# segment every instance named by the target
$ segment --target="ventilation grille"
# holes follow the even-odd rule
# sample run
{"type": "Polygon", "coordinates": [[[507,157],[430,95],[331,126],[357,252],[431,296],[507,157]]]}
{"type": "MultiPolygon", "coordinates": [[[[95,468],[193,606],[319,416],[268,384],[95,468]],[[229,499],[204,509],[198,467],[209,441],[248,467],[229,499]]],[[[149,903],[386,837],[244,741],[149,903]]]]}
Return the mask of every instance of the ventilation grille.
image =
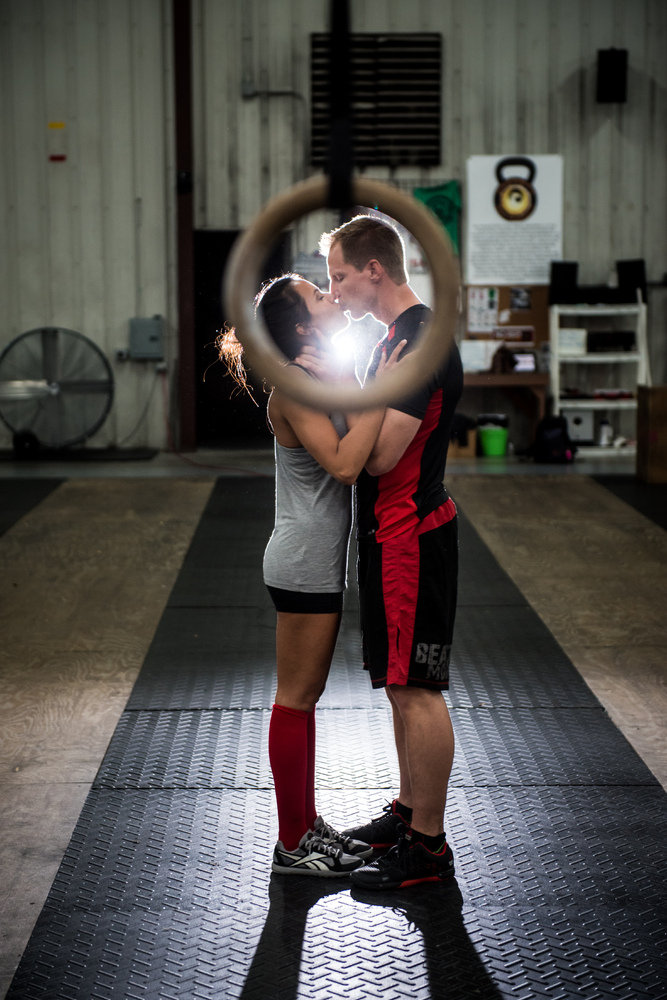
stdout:
{"type": "MultiPolygon", "coordinates": [[[[354,158],[356,166],[438,166],[441,161],[441,94],[442,48],[440,34],[364,34],[349,35],[350,81],[353,118],[354,158]]],[[[311,39],[311,164],[322,167],[328,164],[331,111],[329,95],[330,38],[328,34],[312,34],[311,39]]]]}

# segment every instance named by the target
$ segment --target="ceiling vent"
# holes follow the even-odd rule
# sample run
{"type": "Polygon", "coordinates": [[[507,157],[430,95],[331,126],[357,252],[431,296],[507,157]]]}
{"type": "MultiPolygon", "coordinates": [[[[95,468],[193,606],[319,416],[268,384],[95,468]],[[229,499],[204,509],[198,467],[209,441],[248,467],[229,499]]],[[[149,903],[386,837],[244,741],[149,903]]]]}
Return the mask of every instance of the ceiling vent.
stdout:
{"type": "MultiPolygon", "coordinates": [[[[362,33],[349,35],[350,84],[353,122],[354,160],[357,167],[380,166],[438,166],[441,161],[441,103],[442,49],[441,36],[435,33],[379,34],[362,33]]],[[[331,113],[329,92],[330,38],[329,34],[312,34],[311,42],[311,164],[322,168],[328,164],[331,113]]]]}

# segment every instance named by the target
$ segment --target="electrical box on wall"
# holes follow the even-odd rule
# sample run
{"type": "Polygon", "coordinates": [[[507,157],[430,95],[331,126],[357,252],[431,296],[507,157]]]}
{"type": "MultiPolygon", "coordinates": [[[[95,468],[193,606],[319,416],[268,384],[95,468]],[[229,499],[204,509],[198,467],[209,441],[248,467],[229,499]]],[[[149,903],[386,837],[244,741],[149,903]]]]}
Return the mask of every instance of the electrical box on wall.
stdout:
{"type": "Polygon", "coordinates": [[[132,317],[129,322],[129,357],[134,360],[159,360],[163,358],[163,342],[164,318],[158,315],[148,318],[132,317]]]}

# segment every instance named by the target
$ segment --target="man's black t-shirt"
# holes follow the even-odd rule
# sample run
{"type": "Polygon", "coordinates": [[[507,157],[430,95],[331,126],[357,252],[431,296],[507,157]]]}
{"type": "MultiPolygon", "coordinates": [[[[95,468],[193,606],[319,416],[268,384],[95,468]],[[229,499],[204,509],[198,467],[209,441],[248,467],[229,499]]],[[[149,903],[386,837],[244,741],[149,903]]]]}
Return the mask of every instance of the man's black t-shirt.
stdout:
{"type": "MultiPolygon", "coordinates": [[[[447,452],[455,410],[463,388],[463,373],[458,348],[454,342],[442,366],[431,375],[425,385],[400,402],[392,404],[392,408],[418,418],[421,424],[415,436],[394,469],[375,478],[363,470],[355,487],[358,537],[373,535],[380,542],[397,535],[420,522],[429,514],[444,504],[449,504],[451,509],[443,511],[443,520],[456,515],[454,504],[448,497],[443,482],[447,452]]],[[[369,363],[366,378],[374,377],[383,351],[389,351],[402,340],[407,340],[403,355],[413,348],[431,314],[426,306],[420,304],[411,307],[401,314],[388,329],[387,335],[377,346],[369,363]]]]}

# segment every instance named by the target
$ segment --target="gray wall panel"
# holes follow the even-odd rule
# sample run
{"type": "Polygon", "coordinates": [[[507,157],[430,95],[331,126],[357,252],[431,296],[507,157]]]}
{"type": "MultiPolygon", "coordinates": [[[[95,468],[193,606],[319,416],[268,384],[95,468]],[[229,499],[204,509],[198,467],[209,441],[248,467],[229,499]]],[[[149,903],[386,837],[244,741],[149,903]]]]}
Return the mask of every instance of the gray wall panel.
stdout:
{"type": "MultiPolygon", "coordinates": [[[[139,417],[154,381],[153,365],[117,364],[114,351],[127,343],[127,322],[132,315],[164,314],[168,320],[168,358],[173,369],[176,359],[174,258],[173,133],[170,0],[0,0],[2,123],[7,141],[0,169],[5,224],[0,235],[0,300],[3,304],[2,346],[22,331],[43,324],[70,326],[93,338],[112,360],[117,380],[117,400],[112,415],[94,443],[122,442],[139,417]],[[51,149],[66,150],[67,163],[48,163],[51,149]],[[65,131],[48,130],[49,121],[65,121],[65,131]]],[[[667,73],[667,5],[661,0],[428,0],[354,0],[352,28],[358,31],[438,31],[444,38],[442,165],[426,171],[398,169],[392,177],[404,186],[465,177],[466,158],[473,154],[560,153],[565,160],[564,254],[579,261],[581,281],[603,282],[616,258],[645,257],[652,280],[665,272],[667,73]],[[622,106],[595,103],[596,51],[613,46],[629,50],[628,101],[622,106]]],[[[309,34],[328,27],[328,4],[321,0],[193,0],[195,223],[198,228],[235,229],[247,224],[265,200],[307,173],[309,118],[309,34]]],[[[654,381],[667,381],[667,293],[653,290],[649,318],[654,381]]],[[[145,423],[129,444],[166,444],[161,394],[156,392],[145,423]]],[[[297,226],[297,248],[312,251],[318,221],[297,226]]],[[[389,169],[377,169],[373,176],[389,178],[389,169]]]]}
{"type": "MultiPolygon", "coordinates": [[[[175,290],[169,278],[173,265],[171,180],[173,176],[170,3],[165,0],[4,0],[1,6],[2,118],[4,135],[10,137],[3,149],[2,197],[6,223],[0,236],[0,301],[4,304],[0,348],[23,331],[44,325],[63,326],[81,332],[99,345],[114,367],[117,396],[110,417],[91,443],[102,447],[123,440],[141,415],[155,378],[154,365],[115,362],[115,349],[128,346],[128,320],[135,315],[164,314],[171,330],[168,348],[173,357],[175,290]],[[65,162],[50,162],[49,155],[66,155],[65,162]],[[62,129],[48,127],[55,122],[65,123],[62,129]]],[[[161,444],[164,439],[163,402],[156,392],[147,417],[132,444],[161,444]]],[[[10,437],[3,424],[0,444],[7,446],[10,437]]]]}

